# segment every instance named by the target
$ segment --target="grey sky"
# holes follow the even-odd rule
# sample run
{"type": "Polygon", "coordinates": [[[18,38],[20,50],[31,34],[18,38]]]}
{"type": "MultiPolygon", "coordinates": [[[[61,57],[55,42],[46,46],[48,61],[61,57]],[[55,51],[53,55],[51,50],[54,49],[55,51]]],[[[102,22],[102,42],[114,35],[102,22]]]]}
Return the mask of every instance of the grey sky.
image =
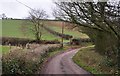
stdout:
{"type": "MultiPolygon", "coordinates": [[[[0,0],[0,14],[5,13],[7,17],[18,18],[23,18],[27,17],[28,13],[28,12],[30,9],[19,3],[15,0],[0,0]]],[[[32,8],[36,8],[36,9],[38,8],[42,9],[46,11],[50,18],[54,18],[52,15],[52,8],[54,8],[54,4],[52,0],[17,0],[31,7],[32,8]]]]}
{"type": "MultiPolygon", "coordinates": [[[[0,0],[0,14],[5,13],[7,17],[18,18],[24,18],[28,16],[28,12],[30,9],[19,3],[15,0],[0,0]]],[[[55,6],[53,2],[54,1],[58,1],[56,0],[17,0],[31,7],[32,8],[37,8],[35,9],[40,8],[46,11],[49,16],[49,18],[54,18],[52,15],[52,8],[56,7],[55,6]]],[[[66,0],[57,0],[60,1],[64,1],[66,0]]],[[[120,1],[120,0],[114,0],[115,1],[120,1]]],[[[65,1],[69,1],[70,0],[68,0],[65,1]]],[[[78,0],[74,0],[76,1],[78,0]]],[[[106,0],[102,0],[104,1],[106,0]]],[[[110,0],[112,1],[114,1],[112,0],[110,0]]]]}

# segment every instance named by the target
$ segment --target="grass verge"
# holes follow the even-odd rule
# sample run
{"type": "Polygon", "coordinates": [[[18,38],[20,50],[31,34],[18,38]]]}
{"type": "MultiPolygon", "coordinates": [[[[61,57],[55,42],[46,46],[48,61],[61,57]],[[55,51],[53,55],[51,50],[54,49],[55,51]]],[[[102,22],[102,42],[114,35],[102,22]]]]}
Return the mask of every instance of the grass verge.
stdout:
{"type": "Polygon", "coordinates": [[[108,58],[107,60],[106,57],[101,55],[98,53],[94,51],[94,49],[95,51],[94,46],[91,46],[87,47],[81,48],[80,52],[79,50],[77,54],[76,52],[76,55],[73,57],[73,61],[78,65],[84,69],[92,73],[93,74],[95,74],[97,76],[98,75],[99,76],[99,74],[114,74],[115,70],[115,68],[110,66],[108,66],[108,64],[112,64],[108,62],[108,58]]]}

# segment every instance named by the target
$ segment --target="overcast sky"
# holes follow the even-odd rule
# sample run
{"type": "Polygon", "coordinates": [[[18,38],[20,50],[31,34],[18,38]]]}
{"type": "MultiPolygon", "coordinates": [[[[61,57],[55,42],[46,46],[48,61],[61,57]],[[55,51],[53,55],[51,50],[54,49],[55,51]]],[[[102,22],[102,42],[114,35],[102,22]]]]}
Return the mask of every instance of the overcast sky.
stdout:
{"type": "MultiPolygon", "coordinates": [[[[30,9],[21,4],[15,0],[0,0],[0,14],[5,13],[7,17],[18,18],[24,18],[28,16],[28,12],[30,9]]],[[[55,6],[53,2],[53,0],[17,0],[31,7],[32,8],[37,8],[35,9],[39,8],[42,9],[46,11],[50,18],[54,18],[52,15],[52,10],[55,6]]]]}
{"type": "MultiPolygon", "coordinates": [[[[0,14],[5,13],[7,17],[12,18],[24,18],[28,16],[28,13],[30,9],[16,1],[16,0],[0,0],[0,14]]],[[[38,9],[39,8],[45,10],[49,16],[49,18],[53,19],[54,17],[52,15],[52,10],[55,6],[53,2],[53,1],[57,1],[55,0],[17,0],[19,1],[27,5],[32,8],[38,9]]],[[[67,0],[60,0],[63,1],[69,1],[67,0]]],[[[120,0],[117,0],[118,1],[120,1],[120,0]]],[[[106,0],[102,0],[104,1],[106,0]]],[[[112,1],[114,1],[112,0],[110,0],[112,1]]],[[[115,2],[116,0],[114,0],[115,2]]]]}

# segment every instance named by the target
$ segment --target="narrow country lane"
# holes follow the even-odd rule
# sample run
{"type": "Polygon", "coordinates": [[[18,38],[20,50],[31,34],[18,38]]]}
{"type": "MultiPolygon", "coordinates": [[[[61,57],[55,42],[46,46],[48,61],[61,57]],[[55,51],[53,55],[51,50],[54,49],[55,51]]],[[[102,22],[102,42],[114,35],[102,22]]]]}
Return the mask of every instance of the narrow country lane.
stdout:
{"type": "Polygon", "coordinates": [[[43,74],[90,74],[90,73],[81,68],[76,64],[73,62],[72,57],[77,53],[79,49],[75,49],[70,51],[69,51],[61,54],[52,58],[47,64],[46,66],[45,64],[46,68],[45,66],[43,74]]]}

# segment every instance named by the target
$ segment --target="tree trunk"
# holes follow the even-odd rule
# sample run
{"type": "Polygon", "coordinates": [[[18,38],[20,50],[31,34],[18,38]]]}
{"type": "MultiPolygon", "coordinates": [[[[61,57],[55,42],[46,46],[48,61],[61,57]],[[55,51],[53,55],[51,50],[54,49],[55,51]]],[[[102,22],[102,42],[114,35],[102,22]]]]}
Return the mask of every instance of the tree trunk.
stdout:
{"type": "Polygon", "coordinates": [[[117,51],[118,49],[118,56],[117,57],[118,61],[117,66],[118,64],[118,74],[120,74],[120,37],[118,40],[118,44],[117,49],[118,47],[117,51]]]}
{"type": "Polygon", "coordinates": [[[42,38],[42,32],[40,30],[39,37],[40,41],[42,38]]]}
{"type": "Polygon", "coordinates": [[[62,22],[62,47],[61,45],[62,49],[64,45],[63,44],[64,40],[63,40],[64,28],[64,22],[62,22]]]}
{"type": "Polygon", "coordinates": [[[39,41],[40,41],[39,34],[37,31],[36,36],[36,40],[39,41]]]}

